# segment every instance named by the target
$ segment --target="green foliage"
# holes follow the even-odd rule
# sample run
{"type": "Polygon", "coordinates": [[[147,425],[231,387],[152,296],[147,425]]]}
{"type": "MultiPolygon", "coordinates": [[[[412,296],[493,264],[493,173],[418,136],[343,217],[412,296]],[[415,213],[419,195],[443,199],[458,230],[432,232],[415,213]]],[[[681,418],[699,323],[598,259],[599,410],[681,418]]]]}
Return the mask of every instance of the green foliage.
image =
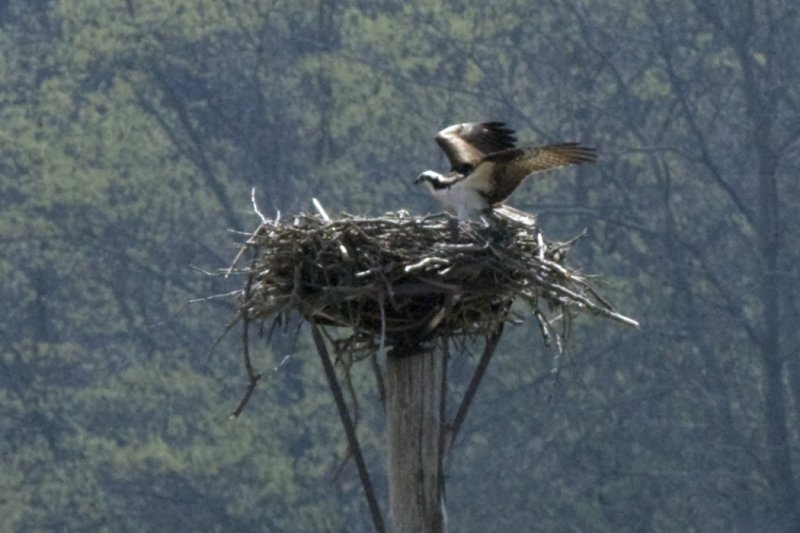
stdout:
{"type": "MultiPolygon", "coordinates": [[[[240,420],[226,419],[246,386],[235,331],[208,357],[209,348],[232,316],[221,300],[185,306],[187,300],[236,289],[236,281],[208,277],[195,270],[226,267],[235,252],[228,229],[250,231],[256,222],[249,199],[253,185],[262,211],[290,215],[319,197],[331,212],[374,213],[403,207],[420,213],[435,206],[411,181],[423,169],[446,167],[432,135],[451,122],[488,119],[509,121],[523,143],[577,140],[601,147],[601,164],[526,182],[512,198],[515,205],[538,213],[549,236],[566,239],[589,228],[571,263],[603,275],[604,295],[645,325],[637,334],[592,319],[574,321],[568,358],[559,362],[532,338],[531,322],[508,331],[447,466],[448,515],[452,530],[729,531],[796,531],[800,365],[796,362],[798,305],[797,156],[800,73],[797,11],[791,2],[745,3],[588,1],[563,3],[363,2],[229,0],[11,1],[0,7],[0,244],[0,429],[0,512],[5,530],[266,531],[369,531],[371,526],[352,462],[339,469],[347,447],[315,355],[302,334],[295,347],[291,331],[252,346],[264,371],[292,351],[291,362],[259,387],[240,420]]],[[[382,415],[368,364],[356,364],[354,378],[359,397],[360,435],[380,498],[384,499],[382,415]]],[[[475,358],[463,352],[452,359],[450,409],[463,391],[475,358]]]]}

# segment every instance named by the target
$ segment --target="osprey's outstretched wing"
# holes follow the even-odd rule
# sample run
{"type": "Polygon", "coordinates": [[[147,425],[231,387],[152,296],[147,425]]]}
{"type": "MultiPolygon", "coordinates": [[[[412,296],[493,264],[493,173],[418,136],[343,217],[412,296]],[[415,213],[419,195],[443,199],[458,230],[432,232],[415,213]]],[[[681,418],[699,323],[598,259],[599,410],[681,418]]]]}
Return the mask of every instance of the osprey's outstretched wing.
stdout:
{"type": "Polygon", "coordinates": [[[513,129],[507,128],[503,122],[484,122],[482,123],[465,123],[453,125],[439,132],[436,137],[436,141],[446,154],[451,164],[451,170],[463,174],[467,174],[488,154],[514,148],[516,140],[513,129]]]}
{"type": "Polygon", "coordinates": [[[463,185],[479,191],[487,200],[490,205],[500,202],[507,198],[527,176],[533,173],[575,164],[590,163],[596,161],[596,149],[573,143],[564,143],[521,149],[510,149],[488,154],[478,163],[473,171],[461,180],[463,185]]]}

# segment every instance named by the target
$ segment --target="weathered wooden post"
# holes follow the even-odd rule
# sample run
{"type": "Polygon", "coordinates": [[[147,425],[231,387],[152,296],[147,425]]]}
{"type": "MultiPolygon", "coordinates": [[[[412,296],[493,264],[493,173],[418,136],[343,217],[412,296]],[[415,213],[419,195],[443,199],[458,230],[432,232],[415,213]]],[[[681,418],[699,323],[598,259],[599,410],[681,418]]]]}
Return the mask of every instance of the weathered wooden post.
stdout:
{"type": "Polygon", "coordinates": [[[254,370],[248,347],[248,324],[273,319],[273,327],[291,313],[300,313],[309,324],[356,464],[376,531],[384,532],[384,520],[361,453],[352,418],[327,348],[330,344],[345,374],[356,360],[372,359],[379,389],[385,392],[390,524],[392,533],[443,533],[446,529],[442,455],[460,427],[503,330],[511,303],[518,299],[528,304],[546,340],[557,337],[553,344],[559,351],[564,344],[547,319],[548,310],[556,309],[560,320],[568,320],[571,312],[590,312],[636,326],[636,322],[616,312],[596,294],[586,278],[564,266],[564,252],[572,243],[550,243],[542,237],[534,217],[514,210],[496,208],[489,224],[467,224],[455,234],[447,216],[413,217],[401,211],[376,218],[347,217],[332,221],[315,200],[319,215],[299,215],[287,222],[265,220],[249,238],[226,273],[246,274],[246,287],[237,293],[243,329],[244,361],[250,384],[234,415],[240,414],[261,376],[254,370]],[[446,353],[451,339],[484,337],[487,344],[451,425],[443,421],[446,385],[446,353]],[[249,266],[235,271],[235,265],[248,250],[251,254],[249,266]],[[386,368],[381,372],[375,354],[386,352],[386,368]]]}
{"type": "Polygon", "coordinates": [[[444,504],[442,490],[443,483],[440,458],[442,422],[441,418],[442,370],[443,356],[431,349],[418,352],[393,353],[387,357],[386,380],[386,403],[390,523],[392,533],[440,533],[444,531],[444,504]]]}

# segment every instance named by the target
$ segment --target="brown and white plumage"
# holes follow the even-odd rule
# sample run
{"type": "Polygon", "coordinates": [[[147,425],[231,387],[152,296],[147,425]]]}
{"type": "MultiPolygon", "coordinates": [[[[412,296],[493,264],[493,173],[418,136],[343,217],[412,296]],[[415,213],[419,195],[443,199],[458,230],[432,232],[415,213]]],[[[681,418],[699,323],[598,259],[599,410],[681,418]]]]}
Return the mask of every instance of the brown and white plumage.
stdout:
{"type": "Polygon", "coordinates": [[[501,202],[509,196],[527,176],[539,172],[570,165],[594,162],[596,158],[596,150],[576,143],[562,143],[522,149],[510,149],[488,154],[482,158],[472,171],[460,180],[463,186],[474,188],[485,196],[489,205],[501,202]]]}
{"type": "Polygon", "coordinates": [[[446,176],[430,171],[423,172],[417,179],[417,183],[424,182],[432,195],[438,199],[445,209],[463,219],[472,218],[494,205],[506,199],[526,177],[534,173],[570,165],[594,162],[596,158],[596,150],[576,143],[565,143],[526,148],[514,148],[515,140],[514,131],[497,122],[459,124],[443,129],[435,139],[445,152],[451,164],[451,172],[446,176]]]}
{"type": "Polygon", "coordinates": [[[476,166],[485,155],[507,149],[514,148],[516,140],[513,130],[506,128],[504,123],[498,122],[487,122],[483,123],[469,123],[457,124],[440,131],[436,137],[436,141],[445,153],[451,164],[451,171],[458,172],[464,174],[476,166]]]}

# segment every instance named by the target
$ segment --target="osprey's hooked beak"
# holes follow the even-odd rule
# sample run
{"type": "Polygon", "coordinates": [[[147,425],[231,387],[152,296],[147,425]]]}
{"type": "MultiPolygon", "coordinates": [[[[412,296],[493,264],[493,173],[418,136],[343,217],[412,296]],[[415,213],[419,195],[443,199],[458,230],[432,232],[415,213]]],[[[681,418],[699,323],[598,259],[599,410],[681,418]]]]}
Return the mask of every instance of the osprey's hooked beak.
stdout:
{"type": "Polygon", "coordinates": [[[441,178],[439,175],[431,170],[426,170],[419,175],[413,183],[418,184],[425,182],[427,180],[429,181],[437,178],[441,178]]]}

